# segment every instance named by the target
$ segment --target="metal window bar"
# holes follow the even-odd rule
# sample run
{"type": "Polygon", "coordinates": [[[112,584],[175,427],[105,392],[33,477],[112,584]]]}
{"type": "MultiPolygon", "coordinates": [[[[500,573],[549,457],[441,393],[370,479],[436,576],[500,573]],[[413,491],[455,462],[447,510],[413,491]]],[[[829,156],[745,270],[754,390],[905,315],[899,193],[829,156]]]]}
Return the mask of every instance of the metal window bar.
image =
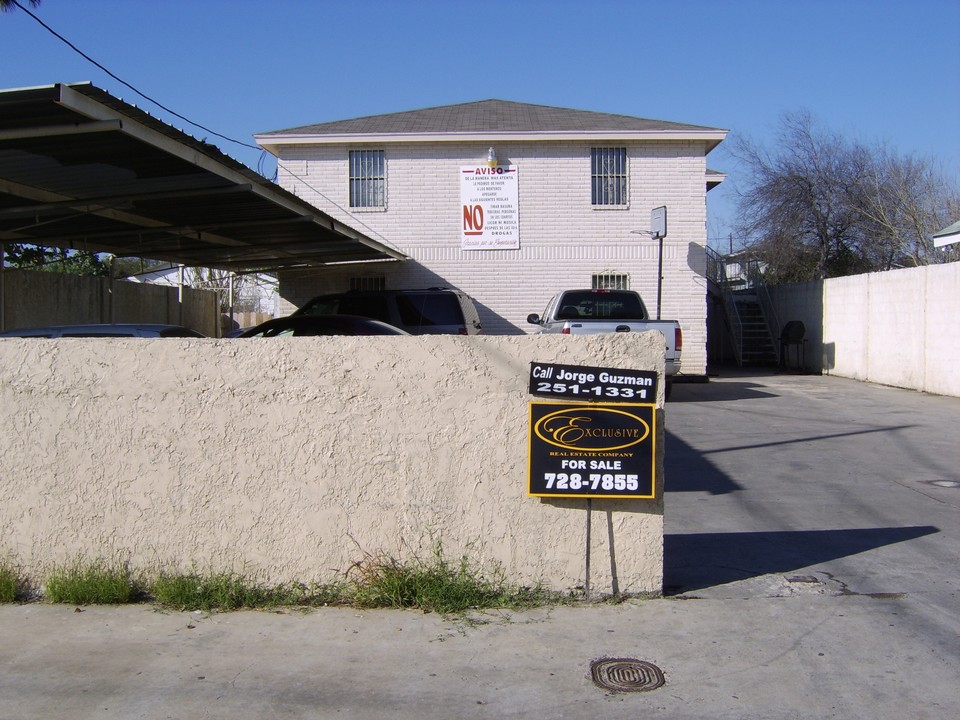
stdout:
{"type": "Polygon", "coordinates": [[[591,156],[592,205],[627,205],[627,169],[626,148],[592,148],[591,156]]]}
{"type": "Polygon", "coordinates": [[[355,291],[380,291],[385,290],[385,276],[370,276],[368,277],[355,277],[350,279],[350,290],[355,291]]]}
{"type": "Polygon", "coordinates": [[[351,207],[385,207],[385,163],[384,150],[358,150],[349,152],[350,177],[349,182],[351,207]]]}
{"type": "Polygon", "coordinates": [[[592,289],[630,290],[630,278],[629,274],[618,273],[610,271],[599,272],[592,275],[592,289]]]}

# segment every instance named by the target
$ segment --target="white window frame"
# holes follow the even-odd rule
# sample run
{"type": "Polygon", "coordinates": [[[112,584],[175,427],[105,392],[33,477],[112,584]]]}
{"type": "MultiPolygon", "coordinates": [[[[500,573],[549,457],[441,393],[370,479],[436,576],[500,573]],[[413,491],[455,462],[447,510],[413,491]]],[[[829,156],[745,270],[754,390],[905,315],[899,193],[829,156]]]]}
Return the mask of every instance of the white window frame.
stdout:
{"type": "Polygon", "coordinates": [[[348,183],[349,203],[350,209],[361,210],[386,210],[386,184],[387,180],[385,151],[381,149],[358,149],[348,151],[348,183]]]}
{"type": "Polygon", "coordinates": [[[594,208],[614,208],[621,209],[629,207],[629,171],[627,151],[626,147],[591,147],[591,203],[594,208]]]}

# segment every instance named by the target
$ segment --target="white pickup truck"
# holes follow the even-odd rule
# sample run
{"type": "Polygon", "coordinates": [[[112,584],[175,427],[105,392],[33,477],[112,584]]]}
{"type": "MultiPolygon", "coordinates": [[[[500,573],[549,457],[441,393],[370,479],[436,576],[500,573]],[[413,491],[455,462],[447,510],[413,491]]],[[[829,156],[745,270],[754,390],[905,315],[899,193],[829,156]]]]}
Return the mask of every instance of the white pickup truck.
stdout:
{"type": "Polygon", "coordinates": [[[621,332],[659,331],[665,338],[665,370],[668,390],[670,385],[670,378],[679,372],[682,348],[682,333],[679,323],[674,320],[650,320],[640,294],[626,290],[601,290],[582,289],[563,291],[551,298],[542,315],[532,314],[527,317],[528,322],[538,326],[538,333],[555,333],[576,335],[621,332]]]}

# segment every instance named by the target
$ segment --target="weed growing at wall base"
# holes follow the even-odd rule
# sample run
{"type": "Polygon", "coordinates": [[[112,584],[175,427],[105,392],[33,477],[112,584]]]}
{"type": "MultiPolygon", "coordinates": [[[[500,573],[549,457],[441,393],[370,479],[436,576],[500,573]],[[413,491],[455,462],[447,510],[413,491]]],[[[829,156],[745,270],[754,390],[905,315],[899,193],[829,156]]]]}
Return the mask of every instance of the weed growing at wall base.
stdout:
{"type": "Polygon", "coordinates": [[[353,604],[365,608],[393,607],[398,608],[416,608],[444,613],[456,613],[474,609],[501,607],[519,608],[556,602],[560,596],[539,589],[519,588],[507,588],[499,568],[485,577],[465,556],[456,564],[450,564],[442,555],[441,548],[437,546],[431,559],[427,561],[416,558],[406,563],[384,555],[371,556],[354,565],[350,587],[350,598],[353,604]]]}
{"type": "Polygon", "coordinates": [[[340,587],[316,584],[291,583],[275,586],[265,586],[233,573],[214,573],[203,575],[195,573],[185,574],[162,573],[152,584],[151,592],[155,600],[160,604],[180,610],[234,610],[244,608],[263,608],[283,606],[316,606],[339,603],[343,597],[340,587]]]}
{"type": "Polygon", "coordinates": [[[122,563],[109,564],[101,560],[87,565],[78,561],[71,565],[54,569],[50,574],[44,586],[44,594],[51,602],[58,603],[83,605],[88,604],[123,604],[137,601],[143,597],[142,584],[134,578],[128,566],[122,563]]]}
{"type": "MultiPolygon", "coordinates": [[[[50,602],[68,604],[119,604],[152,600],[161,605],[183,611],[221,611],[286,607],[314,607],[344,605],[366,608],[417,608],[428,612],[461,613],[476,609],[505,608],[520,609],[564,602],[574,597],[538,588],[508,586],[498,565],[485,574],[465,556],[456,562],[448,561],[437,544],[431,558],[402,561],[384,554],[370,555],[354,564],[339,581],[330,584],[293,582],[270,586],[235,573],[160,572],[151,583],[144,580],[145,574],[135,575],[126,563],[97,561],[90,563],[77,562],[53,569],[45,580],[43,596],[50,602]]],[[[27,599],[29,583],[9,564],[0,563],[0,603],[27,599]]]]}
{"type": "Polygon", "coordinates": [[[20,575],[16,568],[5,563],[0,563],[0,602],[5,603],[16,602],[25,596],[27,586],[26,582],[20,575]]]}

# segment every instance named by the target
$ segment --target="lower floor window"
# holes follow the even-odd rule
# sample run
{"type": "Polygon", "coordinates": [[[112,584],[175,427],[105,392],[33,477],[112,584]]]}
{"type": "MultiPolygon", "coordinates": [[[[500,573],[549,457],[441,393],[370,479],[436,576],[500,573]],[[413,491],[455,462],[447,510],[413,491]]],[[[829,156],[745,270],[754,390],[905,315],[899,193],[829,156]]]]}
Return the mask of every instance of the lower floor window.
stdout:
{"type": "Polygon", "coordinates": [[[350,291],[380,291],[385,290],[385,276],[369,276],[367,277],[355,277],[350,279],[350,291]]]}
{"type": "Polygon", "coordinates": [[[629,274],[618,273],[607,271],[606,272],[596,273],[592,274],[592,289],[630,290],[629,274]]]}

